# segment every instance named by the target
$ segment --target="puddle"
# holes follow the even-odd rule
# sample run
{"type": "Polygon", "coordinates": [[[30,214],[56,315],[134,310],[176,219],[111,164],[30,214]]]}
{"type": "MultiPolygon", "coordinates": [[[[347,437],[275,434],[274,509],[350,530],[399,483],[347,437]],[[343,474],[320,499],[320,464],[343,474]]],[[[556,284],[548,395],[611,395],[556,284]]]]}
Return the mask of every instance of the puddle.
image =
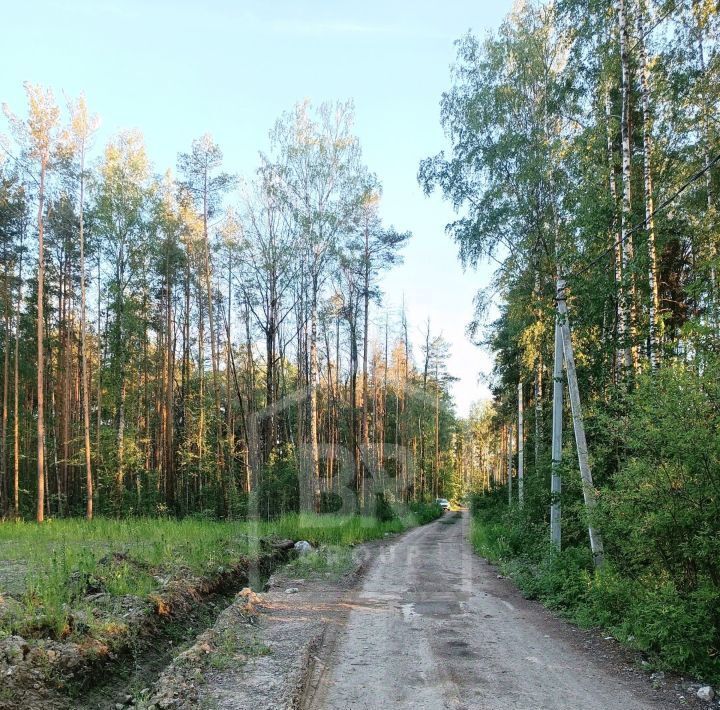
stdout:
{"type": "Polygon", "coordinates": [[[401,605],[401,609],[404,621],[408,623],[411,623],[413,619],[419,615],[414,611],[415,603],[407,603],[401,605]]]}
{"type": "Polygon", "coordinates": [[[437,618],[449,618],[459,616],[462,610],[459,602],[455,601],[428,601],[424,602],[418,602],[414,604],[415,609],[418,614],[430,616],[437,618]]]}

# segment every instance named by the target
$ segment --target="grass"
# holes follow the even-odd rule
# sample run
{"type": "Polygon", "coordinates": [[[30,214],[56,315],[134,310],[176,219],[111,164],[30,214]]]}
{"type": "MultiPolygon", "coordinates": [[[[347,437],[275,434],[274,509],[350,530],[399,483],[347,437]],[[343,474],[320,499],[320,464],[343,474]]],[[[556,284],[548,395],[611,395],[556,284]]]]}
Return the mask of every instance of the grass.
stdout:
{"type": "Polygon", "coordinates": [[[256,634],[247,635],[243,633],[239,633],[237,628],[225,628],[213,642],[214,652],[207,655],[205,660],[208,665],[216,670],[220,670],[243,664],[249,659],[270,654],[271,650],[267,645],[259,641],[256,634]]]}
{"type": "Polygon", "coordinates": [[[49,636],[59,638],[98,631],[101,636],[113,617],[92,618],[99,603],[92,593],[101,594],[105,604],[118,603],[130,595],[147,604],[168,579],[209,576],[243,559],[255,560],[262,552],[259,539],[271,537],[307,540],[315,546],[327,546],[335,553],[318,555],[297,564],[315,566],[318,571],[331,572],[341,566],[340,548],[400,532],[419,522],[412,513],[382,523],[371,517],[304,514],[289,515],[272,522],[223,522],[195,519],[184,520],[141,518],[120,520],[99,518],[90,522],[80,519],[49,520],[42,525],[28,522],[0,522],[0,635],[49,636]]]}
{"type": "Polygon", "coordinates": [[[471,542],[476,552],[499,566],[502,572],[510,578],[527,598],[536,599],[565,618],[584,628],[600,628],[628,647],[645,655],[650,667],[684,673],[713,684],[720,682],[720,661],[717,656],[717,611],[720,607],[720,595],[706,585],[692,591],[679,591],[667,578],[648,573],[632,578],[622,575],[607,557],[603,570],[593,571],[588,543],[569,545],[558,553],[545,538],[539,539],[537,529],[523,525],[523,519],[516,511],[509,513],[503,499],[480,501],[472,520],[471,542]]]}
{"type": "Polygon", "coordinates": [[[353,556],[352,551],[348,546],[331,545],[324,546],[296,558],[287,565],[288,574],[303,578],[326,578],[335,579],[339,578],[350,570],[353,564],[353,556]]]}

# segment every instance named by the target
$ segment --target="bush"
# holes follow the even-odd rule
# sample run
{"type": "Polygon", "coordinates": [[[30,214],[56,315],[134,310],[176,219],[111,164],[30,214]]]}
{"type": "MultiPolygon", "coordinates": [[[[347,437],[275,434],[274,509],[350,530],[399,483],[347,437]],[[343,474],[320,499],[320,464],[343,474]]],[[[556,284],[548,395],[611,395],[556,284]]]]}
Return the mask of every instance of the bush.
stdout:
{"type": "Polygon", "coordinates": [[[299,484],[296,459],[290,445],[271,453],[255,492],[256,498],[257,511],[260,516],[267,520],[273,519],[282,515],[299,511],[299,484]]]}
{"type": "Polygon", "coordinates": [[[616,476],[613,487],[603,492],[601,509],[603,526],[607,529],[608,548],[622,573],[633,578],[649,573],[668,575],[678,589],[693,591],[709,580],[716,587],[720,587],[720,426],[720,367],[709,367],[701,376],[683,367],[668,367],[640,380],[631,401],[631,411],[626,436],[628,459],[616,476]]]}
{"type": "Polygon", "coordinates": [[[395,519],[396,515],[391,505],[387,499],[384,493],[380,492],[375,495],[375,516],[378,521],[383,522],[389,522],[395,519]]]}
{"type": "Polygon", "coordinates": [[[595,423],[603,423],[594,430],[592,445],[600,487],[596,517],[593,522],[603,534],[606,556],[604,569],[594,571],[587,538],[587,519],[573,454],[564,452],[562,507],[563,547],[560,553],[549,544],[549,471],[525,477],[525,506],[508,506],[506,489],[472,497],[473,526],[472,541],[477,552],[499,564],[528,597],[536,598],[584,626],[602,626],[630,645],[651,655],[658,666],[693,674],[711,682],[720,682],[720,404],[720,366],[707,360],[701,373],[680,365],[667,366],[651,374],[639,376],[632,393],[619,395],[604,409],[596,402],[595,423]]]}
{"type": "Polygon", "coordinates": [[[410,511],[414,514],[417,520],[418,524],[423,525],[429,523],[443,515],[443,510],[440,505],[434,502],[433,503],[417,502],[410,502],[409,507],[410,511]]]}
{"type": "Polygon", "coordinates": [[[343,506],[343,500],[341,495],[336,492],[328,491],[322,491],[320,495],[320,513],[325,514],[335,513],[341,510],[343,506]]]}

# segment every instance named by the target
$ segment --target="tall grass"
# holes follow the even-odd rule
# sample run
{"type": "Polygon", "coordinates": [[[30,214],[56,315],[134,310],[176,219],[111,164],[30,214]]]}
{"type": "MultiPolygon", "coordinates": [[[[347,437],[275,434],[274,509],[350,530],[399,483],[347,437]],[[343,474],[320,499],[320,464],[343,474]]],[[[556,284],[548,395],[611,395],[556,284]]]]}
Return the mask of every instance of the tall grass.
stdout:
{"type": "Polygon", "coordinates": [[[398,533],[417,523],[415,515],[407,514],[386,522],[363,516],[319,515],[303,513],[288,515],[272,522],[258,521],[219,522],[201,519],[169,519],[137,518],[121,520],[98,518],[90,522],[79,519],[51,520],[40,526],[29,522],[0,522],[0,635],[11,633],[65,635],[71,632],[69,621],[73,611],[87,607],[86,595],[94,590],[104,593],[106,600],[131,595],[144,600],[167,579],[190,575],[205,576],[245,558],[252,560],[263,552],[259,540],[270,537],[309,541],[314,545],[346,546],[382,537],[387,533],[398,533]]]}

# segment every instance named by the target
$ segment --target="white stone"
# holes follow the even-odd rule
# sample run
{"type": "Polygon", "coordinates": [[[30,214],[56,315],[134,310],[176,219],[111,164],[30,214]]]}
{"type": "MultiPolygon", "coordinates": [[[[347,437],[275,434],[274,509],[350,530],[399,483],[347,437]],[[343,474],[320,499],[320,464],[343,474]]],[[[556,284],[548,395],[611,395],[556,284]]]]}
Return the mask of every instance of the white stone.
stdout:
{"type": "Polygon", "coordinates": [[[297,541],[294,545],[294,549],[299,555],[303,555],[308,553],[312,551],[313,549],[312,545],[308,542],[304,540],[300,540],[302,541],[297,541]]]}
{"type": "Polygon", "coordinates": [[[286,595],[287,594],[294,594],[299,592],[299,588],[297,587],[290,587],[285,590],[286,595]]]}
{"type": "Polygon", "coordinates": [[[706,701],[712,701],[715,695],[714,689],[710,686],[702,686],[697,692],[696,694],[699,699],[706,701]]]}

